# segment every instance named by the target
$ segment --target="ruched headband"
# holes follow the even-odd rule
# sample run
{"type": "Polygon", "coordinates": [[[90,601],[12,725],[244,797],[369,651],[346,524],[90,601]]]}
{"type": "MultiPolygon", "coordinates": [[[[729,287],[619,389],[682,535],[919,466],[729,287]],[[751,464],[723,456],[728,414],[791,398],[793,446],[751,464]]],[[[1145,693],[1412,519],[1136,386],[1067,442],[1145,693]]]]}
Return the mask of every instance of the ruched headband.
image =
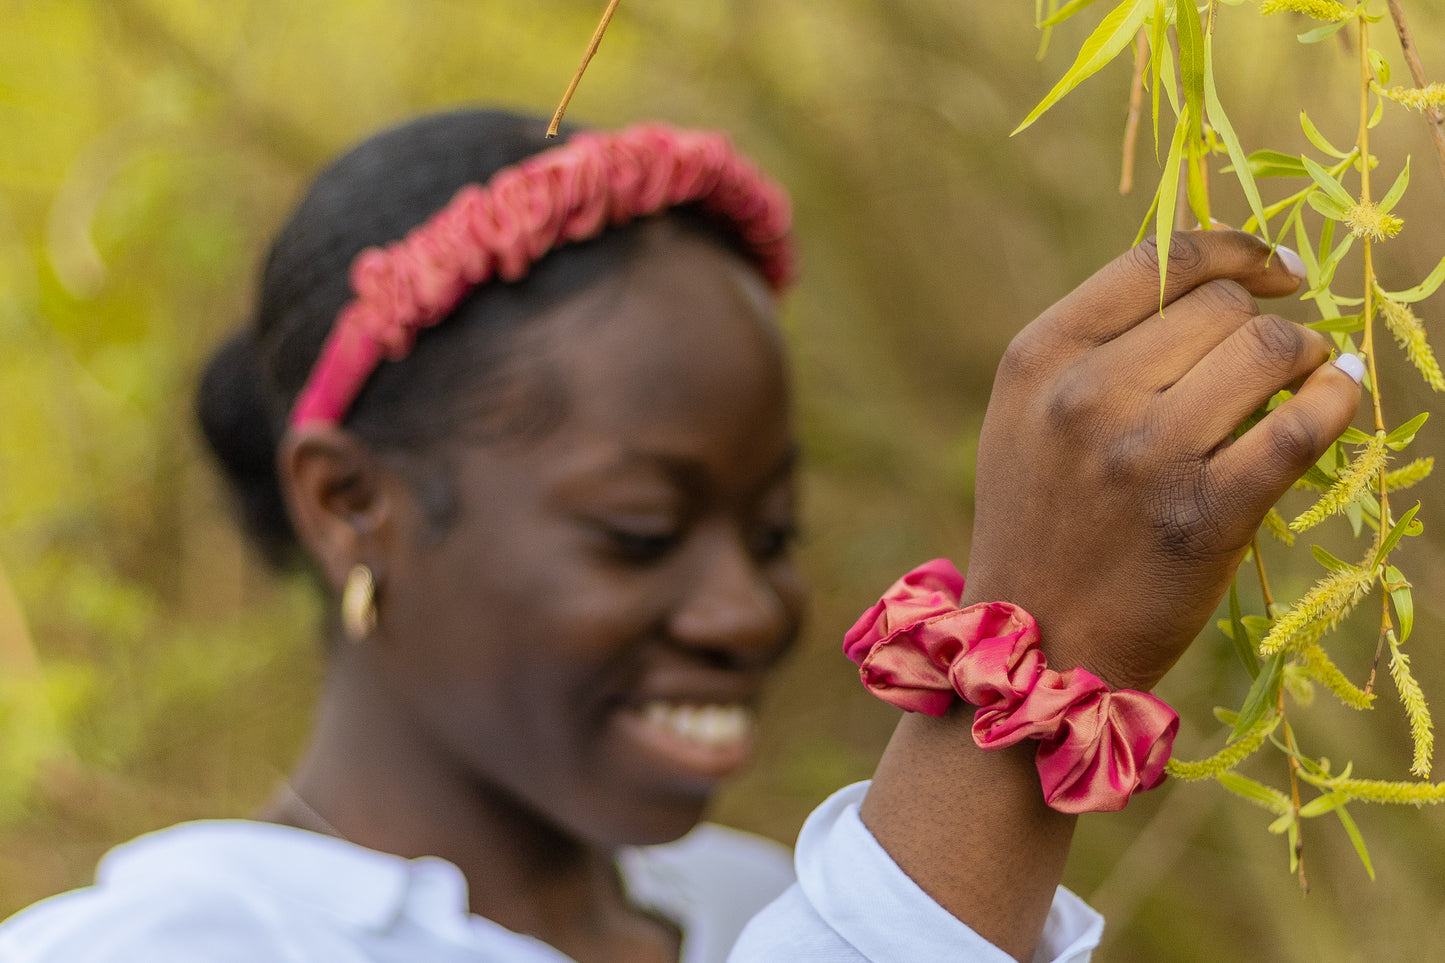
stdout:
{"type": "Polygon", "coordinates": [[[614,132],[585,132],[497,172],[483,185],[464,186],[447,205],[397,242],[364,250],[352,262],[350,277],[353,298],[342,308],[289,417],[293,426],[340,423],[380,361],[405,359],[419,331],[445,318],[472,288],[494,279],[517,282],[549,251],[558,246],[595,237],[608,228],[679,206],[694,204],[708,216],[728,226],[774,291],[786,289],[795,273],[790,204],[785,191],[736,150],[721,132],[686,130],[648,122],[614,132]]]}

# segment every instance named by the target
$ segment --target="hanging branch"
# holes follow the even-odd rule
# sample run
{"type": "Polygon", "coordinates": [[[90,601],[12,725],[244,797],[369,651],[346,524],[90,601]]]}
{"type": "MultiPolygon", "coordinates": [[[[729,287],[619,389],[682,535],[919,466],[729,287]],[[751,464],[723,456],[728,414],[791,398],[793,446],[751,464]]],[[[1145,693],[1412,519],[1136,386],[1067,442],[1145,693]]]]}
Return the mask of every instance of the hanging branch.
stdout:
{"type": "MultiPolygon", "coordinates": [[[[1419,55],[1399,0],[1386,0],[1401,46],[1403,55],[1416,87],[1423,90],[1429,87],[1419,55]]],[[[1424,112],[1430,126],[1442,173],[1445,174],[1445,112],[1435,106],[1425,106],[1424,112]]]]}
{"type": "Polygon", "coordinates": [[[549,125],[546,136],[551,139],[556,136],[562,119],[588,65],[597,51],[620,0],[610,0],[581,60],[557,108],[549,125]]]}

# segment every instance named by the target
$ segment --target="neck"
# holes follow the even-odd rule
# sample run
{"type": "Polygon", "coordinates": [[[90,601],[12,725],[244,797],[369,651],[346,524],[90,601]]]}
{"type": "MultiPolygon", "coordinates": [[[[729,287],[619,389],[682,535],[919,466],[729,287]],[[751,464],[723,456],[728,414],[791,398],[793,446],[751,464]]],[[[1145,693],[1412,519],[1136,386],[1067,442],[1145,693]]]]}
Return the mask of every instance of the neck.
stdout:
{"type": "Polygon", "coordinates": [[[434,744],[416,736],[424,730],[402,714],[385,690],[343,655],[333,660],[310,745],[292,778],[290,788],[277,796],[262,818],[340,837],[359,845],[408,858],[436,856],[456,864],[468,882],[470,912],[544,941],[579,960],[676,959],[676,931],[627,903],[612,851],[580,840],[497,789],[459,771],[434,744]]]}

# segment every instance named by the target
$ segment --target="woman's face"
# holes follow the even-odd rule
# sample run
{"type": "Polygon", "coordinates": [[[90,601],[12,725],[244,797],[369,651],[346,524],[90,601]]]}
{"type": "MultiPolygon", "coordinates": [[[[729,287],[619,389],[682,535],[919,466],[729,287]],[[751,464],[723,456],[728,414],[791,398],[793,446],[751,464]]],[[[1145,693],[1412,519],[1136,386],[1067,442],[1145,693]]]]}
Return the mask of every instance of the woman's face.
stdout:
{"type": "Polygon", "coordinates": [[[675,839],[694,825],[719,781],[739,770],[750,756],[754,709],[764,677],[795,639],[807,589],[791,558],[796,447],[790,420],[786,362],[764,285],[744,262],[705,240],[661,226],[644,231],[644,248],[623,276],[574,296],[538,322],[538,366],[564,388],[565,415],[542,439],[458,447],[448,460],[458,512],[441,537],[429,532],[420,507],[405,507],[402,522],[414,530],[386,571],[375,657],[382,684],[402,702],[418,738],[452,779],[530,811],[582,840],[608,845],[675,839]]]}

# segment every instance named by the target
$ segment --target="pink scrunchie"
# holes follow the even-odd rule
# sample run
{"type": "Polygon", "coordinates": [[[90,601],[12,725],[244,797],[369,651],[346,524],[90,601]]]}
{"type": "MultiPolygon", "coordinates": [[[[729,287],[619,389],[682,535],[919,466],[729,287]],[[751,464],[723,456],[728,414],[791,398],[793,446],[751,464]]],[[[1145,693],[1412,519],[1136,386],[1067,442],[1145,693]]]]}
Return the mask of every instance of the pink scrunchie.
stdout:
{"type": "Polygon", "coordinates": [[[905,710],[941,717],[956,697],[977,707],[972,729],[975,743],[984,751],[1001,749],[1027,739],[1040,740],[1036,761],[1047,805],[1058,811],[1072,813],[1121,810],[1132,794],[1160,785],[1178,726],[1178,715],[1152,694],[1131,690],[1110,691],[1105,682],[1081,667],[1061,673],[1047,668],[1036,621],[1023,609],[1003,601],[959,607],[965,581],[952,562],[937,558],[905,574],[845,635],[844,653],[859,666],[863,683],[874,695],[905,710]]]}

